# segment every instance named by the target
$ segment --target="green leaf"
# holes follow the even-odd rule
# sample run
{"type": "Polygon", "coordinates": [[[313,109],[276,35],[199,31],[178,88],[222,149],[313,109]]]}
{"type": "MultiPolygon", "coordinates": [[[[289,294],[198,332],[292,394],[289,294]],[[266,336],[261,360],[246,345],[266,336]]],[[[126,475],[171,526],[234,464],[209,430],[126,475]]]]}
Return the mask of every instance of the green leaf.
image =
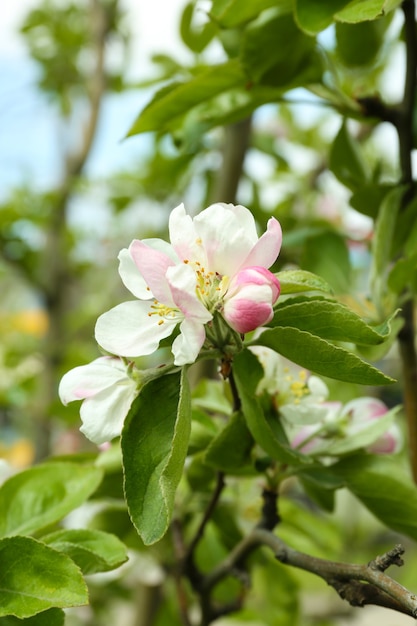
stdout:
{"type": "Polygon", "coordinates": [[[386,194],[393,189],[393,185],[384,185],[372,183],[368,183],[358,188],[352,195],[348,203],[357,211],[374,219],[377,217],[379,208],[386,194]]]}
{"type": "Polygon", "coordinates": [[[412,283],[417,273],[417,251],[413,255],[408,258],[402,258],[397,261],[390,271],[387,281],[388,282],[388,286],[394,293],[400,294],[408,284],[412,283]]]}
{"type": "Polygon", "coordinates": [[[407,231],[407,238],[405,243],[404,248],[405,253],[409,256],[413,255],[417,249],[417,221],[415,213],[415,201],[412,208],[410,205],[410,208],[413,212],[413,216],[414,218],[409,226],[409,228],[407,231]]]}
{"type": "Polygon", "coordinates": [[[361,22],[357,24],[336,23],[336,51],[339,58],[345,66],[354,68],[359,67],[365,67],[374,63],[381,48],[384,43],[384,35],[390,23],[390,19],[379,20],[361,22]]]}
{"type": "Polygon", "coordinates": [[[332,145],[330,153],[329,167],[339,181],[353,191],[369,182],[370,174],[358,143],[349,132],[345,121],[344,121],[332,145]]]}
{"type": "Polygon", "coordinates": [[[323,339],[369,345],[380,344],[389,336],[389,325],[385,325],[385,334],[380,334],[377,329],[366,324],[362,318],[342,304],[335,301],[313,299],[292,304],[290,300],[275,309],[274,317],[268,325],[273,327],[280,326],[290,326],[317,335],[323,339]]]}
{"type": "Polygon", "coordinates": [[[205,452],[200,452],[189,459],[191,462],[187,463],[186,472],[186,478],[193,493],[199,492],[202,493],[211,493],[216,480],[217,472],[205,462],[205,452]]]}
{"type": "Polygon", "coordinates": [[[216,26],[211,22],[207,22],[199,28],[193,27],[192,22],[196,6],[194,2],[189,2],[184,8],[181,18],[180,25],[180,31],[181,37],[186,46],[194,53],[199,54],[204,50],[216,34],[216,26]]]}
{"type": "Polygon", "coordinates": [[[251,586],[248,592],[244,609],[234,614],[237,620],[229,626],[253,626],[263,624],[274,626],[296,626],[300,624],[300,584],[291,568],[272,559],[270,554],[265,558],[259,557],[251,569],[251,586]],[[279,583],[281,593],[275,592],[279,583]]]}
{"type": "Polygon", "coordinates": [[[281,15],[279,9],[275,11],[268,11],[260,16],[258,20],[250,24],[245,31],[242,39],[241,56],[243,66],[251,80],[255,83],[277,87],[292,86],[306,82],[318,82],[321,75],[321,66],[314,79],[311,75],[307,81],[305,73],[317,66],[317,61],[314,39],[308,37],[298,29],[291,14],[281,15]],[[281,45],[276,45],[278,40],[281,45]]]}
{"type": "Polygon", "coordinates": [[[389,12],[393,10],[401,4],[401,0],[353,0],[348,3],[346,7],[335,14],[335,19],[343,22],[356,23],[368,20],[374,20],[381,17],[389,12]]]}
{"type": "Polygon", "coordinates": [[[24,471],[9,478],[0,488],[0,537],[21,534],[30,534],[58,521],[74,509],[81,505],[96,489],[102,480],[103,472],[97,467],[67,462],[49,462],[24,471]]]}
{"type": "Polygon", "coordinates": [[[196,453],[206,449],[209,444],[218,432],[218,428],[213,419],[203,411],[197,408],[193,407],[192,410],[191,433],[189,442],[188,455],[193,455],[196,453]]]}
{"type": "Polygon", "coordinates": [[[391,262],[391,248],[394,230],[397,217],[405,190],[405,186],[400,186],[390,191],[385,197],[381,205],[375,227],[375,231],[373,239],[373,258],[372,275],[373,279],[385,273],[387,265],[391,262]]]}
{"type": "MultiPolygon", "coordinates": [[[[232,28],[246,23],[256,18],[263,10],[277,6],[277,0],[229,0],[226,2],[214,0],[209,16],[223,28],[232,28]]],[[[292,0],[279,0],[279,7],[281,12],[291,12],[292,8],[292,0]]]]}
{"type": "Polygon", "coordinates": [[[205,68],[194,78],[187,82],[174,84],[172,88],[165,88],[156,94],[149,104],[143,109],[128,132],[128,136],[150,131],[165,131],[174,119],[186,113],[193,107],[219,94],[240,84],[244,84],[247,80],[237,59],[233,59],[225,63],[205,68]]]}
{"type": "Polygon", "coordinates": [[[295,0],[295,15],[298,25],[308,34],[313,35],[318,33],[328,27],[333,21],[333,14],[349,4],[349,0],[295,0]]]}
{"type": "Polygon", "coordinates": [[[372,243],[372,249],[373,253],[370,274],[370,281],[374,303],[381,312],[385,310],[384,303],[384,298],[387,292],[387,271],[391,262],[393,238],[395,230],[395,226],[405,190],[405,186],[399,186],[388,193],[382,202],[376,222],[374,235],[372,243]]]}
{"type": "Polygon", "coordinates": [[[256,394],[258,384],[263,375],[263,368],[253,353],[246,349],[235,356],[233,367],[237,387],[242,405],[242,411],[251,434],[256,441],[270,457],[283,463],[297,466],[312,462],[308,457],[291,448],[280,423],[278,414],[265,414],[260,399],[256,394]]]}
{"type": "Polygon", "coordinates": [[[217,126],[229,125],[248,118],[253,111],[264,104],[281,101],[284,89],[259,85],[253,85],[249,89],[245,86],[230,89],[195,107],[191,111],[182,121],[182,128],[176,132],[176,138],[179,134],[181,140],[191,145],[195,138],[200,139],[201,134],[217,126]]]}
{"type": "Polygon", "coordinates": [[[64,626],[65,614],[62,609],[52,608],[22,620],[14,616],[6,616],[0,618],[0,626],[64,626]]]}
{"type": "Polygon", "coordinates": [[[361,359],[354,354],[340,347],[331,344],[325,340],[305,331],[289,327],[276,327],[262,333],[257,339],[253,341],[253,345],[263,345],[274,350],[295,363],[318,374],[339,380],[366,385],[380,385],[394,382],[394,380],[361,359]]]}
{"type": "Polygon", "coordinates": [[[336,232],[328,230],[308,237],[303,247],[302,256],[300,264],[316,274],[322,276],[331,286],[336,293],[348,293],[351,286],[351,267],[349,253],[345,238],[336,232]]]}
{"type": "Polygon", "coordinates": [[[254,442],[250,432],[246,424],[244,417],[239,410],[230,419],[222,431],[212,441],[208,447],[205,458],[205,462],[219,470],[229,474],[239,474],[248,469],[251,464],[251,459],[250,455],[254,442]]]}
{"type": "Polygon", "coordinates": [[[134,402],[128,415],[122,434],[122,449],[125,478],[125,494],[130,515],[139,534],[146,545],[153,544],[163,537],[169,525],[173,509],[175,493],[182,474],[190,436],[191,402],[186,370],[182,372],[163,376],[146,384],[134,402]]]}
{"type": "Polygon", "coordinates": [[[357,455],[343,460],[333,466],[333,471],[343,479],[346,487],[380,520],[389,528],[417,540],[417,492],[416,487],[408,473],[401,466],[397,459],[390,456],[362,455],[357,455]]]}
{"type": "Polygon", "coordinates": [[[85,575],[100,572],[105,572],[117,568],[128,560],[126,549],[123,543],[114,535],[97,530],[83,529],[69,529],[67,530],[60,530],[42,537],[42,541],[56,550],[67,554],[78,566],[85,575]]]}
{"type": "Polygon", "coordinates": [[[320,276],[304,270],[297,269],[295,270],[284,270],[275,274],[281,285],[281,295],[284,295],[309,291],[317,291],[332,294],[332,289],[328,283],[320,276]]]}
{"type": "Polygon", "coordinates": [[[68,556],[56,551],[33,538],[17,536],[0,540],[0,616],[11,615],[21,618],[29,617],[53,607],[61,608],[82,605],[88,603],[87,587],[79,569],[68,556]]]}

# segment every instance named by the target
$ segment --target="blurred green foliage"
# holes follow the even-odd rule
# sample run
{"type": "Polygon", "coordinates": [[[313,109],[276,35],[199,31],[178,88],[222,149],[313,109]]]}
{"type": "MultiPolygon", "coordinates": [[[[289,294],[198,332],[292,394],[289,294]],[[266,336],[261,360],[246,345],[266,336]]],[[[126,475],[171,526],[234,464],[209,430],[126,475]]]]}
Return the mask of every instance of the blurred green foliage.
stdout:
{"type": "MultiPolygon", "coordinates": [[[[85,451],[89,446],[78,433],[78,406],[63,408],[57,399],[57,385],[62,373],[99,355],[92,336],[95,318],[125,295],[116,275],[116,254],[135,237],[165,237],[168,211],[183,200],[193,213],[218,200],[215,189],[225,170],[224,125],[231,126],[237,144],[240,121],[252,120],[235,200],[251,208],[261,229],[271,214],[279,218],[284,230],[284,246],[274,271],[300,268],[320,275],[340,298],[370,324],[380,324],[417,290],[415,203],[409,203],[405,227],[394,220],[401,198],[392,188],[401,176],[399,165],[381,137],[381,126],[366,98],[380,104],[392,97],[385,80],[394,54],[403,46],[399,2],[310,2],[306,0],[213,0],[206,15],[197,2],[185,4],[178,30],[191,62],[184,64],[163,51],[154,57],[154,76],[140,76],[133,87],[127,78],[129,21],[116,0],[60,3],[44,0],[29,13],[20,29],[31,57],[39,66],[39,89],[48,95],[51,109],[77,128],[73,142],[62,148],[62,177],[48,190],[40,190],[35,180],[11,191],[0,207],[0,282],[1,286],[0,419],[6,458],[14,459],[11,452],[16,441],[29,439],[38,456],[85,451]],[[152,132],[151,147],[132,167],[101,180],[91,177],[86,166],[95,136],[106,131],[95,118],[108,93],[152,88],[148,103],[131,122],[127,141],[136,142],[135,134],[152,132]],[[114,65],[108,57],[115,41],[122,48],[122,63],[114,65]],[[83,224],[75,219],[77,205],[90,215],[83,224]],[[79,106],[92,125],[80,128],[79,106]],[[104,214],[107,226],[101,230],[94,227],[104,214]],[[371,250],[377,255],[373,266],[370,261],[371,250]],[[379,236],[370,243],[376,225],[379,236]]],[[[117,534],[134,552],[131,569],[104,588],[91,581],[91,614],[68,614],[68,625],[110,623],[107,612],[122,604],[138,613],[136,587],[147,597],[156,591],[158,599],[151,623],[161,626],[181,624],[176,605],[176,589],[166,578],[174,569],[174,555],[169,537],[145,550],[129,519],[122,496],[122,470],[116,454],[116,462],[108,467],[96,509],[88,521],[91,527],[117,534]]],[[[335,516],[325,515],[297,484],[290,483],[282,504],[282,538],[312,554],[337,559],[365,559],[386,548],[396,535],[373,520],[344,490],[338,496],[335,516]],[[349,512],[349,526],[344,528],[346,508],[349,512]]],[[[219,600],[245,595],[248,603],[227,624],[265,624],[276,626],[334,623],[331,615],[307,618],[302,612],[300,586],[322,593],[319,583],[302,573],[290,571],[262,553],[253,558],[254,574],[250,590],[229,579],[218,589],[219,600]]],[[[209,524],[198,551],[198,563],[207,568],[222,558],[259,514],[259,495],[250,481],[229,480],[225,501],[209,524]]],[[[195,412],[192,457],[185,482],[179,484],[179,507],[190,537],[213,486],[214,473],[199,453],[215,433],[203,410],[195,412]]],[[[397,531],[415,524],[407,516],[401,527],[389,519],[390,495],[401,491],[394,471],[388,496],[381,478],[376,513],[397,531]]],[[[349,462],[340,465],[340,474],[368,505],[362,473],[349,462]]],[[[331,387],[336,398],[355,397],[357,386],[331,387]]],[[[385,473],[378,467],[362,468],[368,482],[385,473]]],[[[397,375],[399,364],[389,359],[380,365],[390,375],[397,375]]],[[[322,496],[322,508],[332,509],[333,493],[322,496]]],[[[19,467],[31,461],[30,450],[14,463],[19,467]]],[[[244,440],[247,433],[237,420],[232,425],[244,440]]],[[[317,485],[309,484],[306,493],[317,498],[317,485]]],[[[394,405],[402,392],[397,386],[391,398],[394,405]]],[[[405,499],[412,486],[402,485],[405,499]]],[[[142,366],[154,364],[150,356],[142,366]]]]}

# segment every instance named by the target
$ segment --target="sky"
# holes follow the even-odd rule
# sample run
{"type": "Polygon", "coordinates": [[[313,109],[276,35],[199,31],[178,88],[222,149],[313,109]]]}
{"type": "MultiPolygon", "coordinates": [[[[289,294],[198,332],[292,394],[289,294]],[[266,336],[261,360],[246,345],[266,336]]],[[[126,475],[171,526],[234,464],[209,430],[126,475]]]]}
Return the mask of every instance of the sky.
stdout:
{"type": "MultiPolygon", "coordinates": [[[[0,200],[6,196],[11,188],[26,181],[35,182],[40,188],[50,186],[59,177],[60,151],[60,135],[59,120],[54,115],[44,96],[36,87],[36,67],[27,55],[24,40],[19,34],[19,26],[29,10],[38,4],[38,0],[3,0],[0,27],[0,200]]],[[[128,13],[130,28],[132,32],[131,62],[131,72],[134,77],[143,79],[152,75],[151,55],[155,52],[164,52],[182,60],[187,59],[187,51],[180,43],[177,33],[180,13],[186,0],[121,0],[123,6],[128,13]]],[[[142,91],[112,96],[105,100],[102,115],[102,128],[95,146],[90,165],[95,175],[105,175],[110,170],[127,165],[136,155],[141,153],[149,140],[145,137],[122,140],[135,117],[152,95],[142,91]]]]}

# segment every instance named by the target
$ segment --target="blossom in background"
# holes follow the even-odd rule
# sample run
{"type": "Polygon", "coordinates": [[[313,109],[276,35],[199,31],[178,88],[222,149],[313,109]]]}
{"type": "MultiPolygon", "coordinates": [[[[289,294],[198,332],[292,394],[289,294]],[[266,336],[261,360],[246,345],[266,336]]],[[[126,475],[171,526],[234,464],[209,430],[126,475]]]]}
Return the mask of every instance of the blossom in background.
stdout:
{"type": "Polygon", "coordinates": [[[125,285],[138,300],[121,303],[98,318],[95,333],[97,342],[110,353],[128,357],[136,357],[150,354],[157,349],[161,340],[171,335],[178,323],[180,332],[173,343],[174,364],[181,365],[194,362],[206,338],[205,324],[210,323],[216,313],[221,314],[231,328],[240,333],[246,333],[270,321],[273,315],[273,306],[279,296],[280,288],[278,280],[268,269],[275,261],[280,251],[282,234],[279,222],[272,217],[268,222],[266,232],[258,239],[255,221],[249,210],[239,205],[219,203],[212,205],[193,218],[187,215],[182,203],[171,212],[169,220],[170,243],[157,239],[134,240],[128,248],[119,253],[119,273],[125,285]]]}
{"type": "MultiPolygon", "coordinates": [[[[257,395],[268,393],[273,399],[274,404],[281,417],[292,447],[306,454],[326,454],[326,449],[334,440],[352,438],[368,427],[372,421],[379,419],[388,413],[388,409],[384,403],[377,398],[367,397],[355,399],[344,405],[340,402],[328,402],[328,388],[319,377],[308,374],[305,370],[287,365],[282,357],[267,347],[253,346],[249,349],[256,355],[264,370],[264,375],[258,384],[257,395]]],[[[366,450],[375,454],[396,453],[402,445],[401,431],[396,424],[391,424],[383,434],[378,436],[373,442],[366,446],[366,450]]]]}
{"type": "Polygon", "coordinates": [[[281,414],[289,424],[305,424],[316,423],[325,418],[333,407],[333,403],[325,402],[329,393],[327,386],[321,378],[308,374],[306,370],[295,367],[290,368],[284,361],[282,357],[270,348],[258,346],[253,346],[249,349],[256,355],[264,370],[264,375],[258,385],[257,391],[258,395],[266,392],[274,398],[274,404],[281,414]]]}
{"type": "MultiPolygon", "coordinates": [[[[341,416],[348,420],[347,431],[352,434],[361,430],[365,424],[382,417],[388,413],[388,408],[380,399],[369,397],[365,397],[355,399],[347,403],[342,412],[341,416]]],[[[401,432],[397,424],[393,424],[373,443],[367,447],[368,451],[376,454],[395,453],[401,448],[402,440],[401,432]]]]}
{"type": "Polygon", "coordinates": [[[102,444],[120,435],[124,421],[132,403],[139,391],[137,382],[129,375],[127,366],[119,357],[100,357],[88,364],[74,368],[65,374],[61,380],[59,387],[59,396],[65,405],[72,401],[83,400],[80,413],[83,424],[80,429],[88,439],[97,444],[102,444]]]}
{"type": "MultiPolygon", "coordinates": [[[[373,397],[363,397],[352,400],[345,405],[338,403],[339,407],[336,413],[332,413],[321,425],[306,425],[298,431],[292,440],[291,445],[306,454],[317,453],[326,453],[326,448],[331,442],[330,440],[353,437],[368,427],[372,421],[377,420],[387,414],[389,410],[383,402],[373,397]]],[[[365,447],[367,451],[374,454],[391,454],[399,451],[402,444],[401,432],[397,424],[391,424],[383,434],[378,437],[369,445],[365,447]]]]}

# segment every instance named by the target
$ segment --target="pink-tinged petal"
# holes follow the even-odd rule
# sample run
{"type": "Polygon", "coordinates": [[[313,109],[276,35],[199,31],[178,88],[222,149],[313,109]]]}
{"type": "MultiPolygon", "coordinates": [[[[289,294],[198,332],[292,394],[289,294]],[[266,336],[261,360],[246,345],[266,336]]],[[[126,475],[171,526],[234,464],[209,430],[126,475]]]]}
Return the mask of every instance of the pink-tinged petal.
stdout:
{"type": "Polygon", "coordinates": [[[371,397],[363,397],[352,400],[346,404],[343,411],[343,415],[348,415],[353,423],[358,422],[364,422],[381,417],[388,412],[387,406],[379,399],[371,397]]]}
{"type": "Polygon", "coordinates": [[[118,255],[119,263],[119,274],[124,284],[133,295],[139,299],[143,299],[145,300],[153,298],[153,295],[141,274],[128,249],[122,249],[118,255]]]}
{"type": "Polygon", "coordinates": [[[229,300],[225,305],[224,310],[224,317],[230,326],[239,333],[244,334],[249,332],[269,322],[273,316],[273,310],[270,304],[266,302],[255,302],[250,299],[239,299],[229,300]]]}
{"type": "Polygon", "coordinates": [[[171,293],[165,277],[168,268],[175,265],[174,261],[165,253],[155,249],[139,240],[134,240],[129,247],[129,251],[139,271],[154,297],[160,302],[171,307],[174,304],[172,300],[171,293]]]}
{"type": "Polygon", "coordinates": [[[178,322],[184,318],[180,312],[173,312],[164,318],[156,314],[148,315],[154,313],[152,301],[130,301],[118,305],[98,318],[95,329],[95,336],[99,345],[110,353],[128,357],[136,357],[151,354],[157,349],[161,340],[169,336],[173,331],[178,322]]]}
{"type": "Polygon", "coordinates": [[[231,297],[240,290],[250,285],[268,285],[271,290],[272,304],[274,304],[278,298],[280,293],[280,284],[276,276],[264,267],[247,267],[236,274],[229,285],[228,292],[228,297],[231,297]]]}
{"type": "Polygon", "coordinates": [[[279,282],[273,274],[264,268],[260,267],[250,267],[239,272],[232,280],[225,298],[223,315],[231,327],[243,334],[251,331],[269,322],[273,316],[273,305],[279,296],[280,290],[279,282]]]}
{"type": "Polygon", "coordinates": [[[393,424],[387,431],[372,444],[368,448],[367,446],[367,451],[374,454],[392,454],[397,452],[401,449],[402,445],[402,437],[401,432],[397,425],[393,424]]]}
{"type": "Polygon", "coordinates": [[[254,219],[251,213],[244,207],[218,203],[210,206],[195,217],[194,222],[197,234],[206,252],[207,258],[207,269],[216,272],[222,276],[233,276],[238,270],[252,249],[257,239],[254,219]]]}
{"type": "Polygon", "coordinates": [[[171,291],[173,300],[175,304],[182,312],[186,318],[192,318],[204,324],[212,319],[212,315],[196,295],[196,275],[194,270],[187,264],[181,264],[167,269],[167,278],[171,291]]]}
{"type": "Polygon", "coordinates": [[[294,437],[291,442],[291,448],[296,449],[305,454],[311,453],[320,448],[322,441],[319,437],[311,438],[314,434],[320,430],[320,426],[306,425],[299,430],[294,437]],[[307,442],[303,445],[304,440],[307,442]]]}
{"type": "Polygon", "coordinates": [[[58,391],[61,401],[66,405],[70,402],[90,397],[126,378],[126,368],[119,358],[109,357],[100,357],[88,364],[74,368],[65,374],[62,378],[60,382],[58,391]]]}
{"type": "Polygon", "coordinates": [[[186,214],[184,205],[182,203],[171,212],[169,220],[169,229],[170,239],[172,246],[181,260],[196,261],[200,263],[204,266],[207,262],[205,251],[202,245],[202,241],[196,231],[193,220],[190,216],[186,214]]]}
{"type": "Polygon", "coordinates": [[[282,230],[280,224],[275,218],[272,218],[268,221],[267,230],[256,243],[242,264],[242,269],[251,266],[260,266],[268,268],[274,263],[279,254],[282,243],[282,230]]]}
{"type": "Polygon", "coordinates": [[[96,395],[84,401],[80,410],[80,416],[83,423],[80,430],[87,438],[98,445],[111,440],[121,434],[123,424],[132,403],[139,392],[133,382],[126,379],[125,384],[117,384],[100,392],[96,395]]]}
{"type": "Polygon", "coordinates": [[[204,343],[206,337],[205,332],[204,324],[186,318],[180,326],[180,334],[174,341],[172,347],[172,352],[174,356],[174,364],[180,366],[195,362],[200,350],[204,343]]]}

